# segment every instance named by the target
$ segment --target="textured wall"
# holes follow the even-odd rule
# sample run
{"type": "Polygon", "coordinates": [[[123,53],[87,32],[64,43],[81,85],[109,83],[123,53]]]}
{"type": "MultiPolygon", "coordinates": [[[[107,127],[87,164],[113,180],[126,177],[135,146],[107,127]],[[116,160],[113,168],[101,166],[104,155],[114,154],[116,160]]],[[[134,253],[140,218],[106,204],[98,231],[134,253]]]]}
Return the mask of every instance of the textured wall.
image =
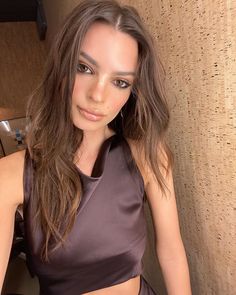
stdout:
{"type": "MultiPolygon", "coordinates": [[[[235,232],[236,162],[236,57],[236,1],[224,0],[207,1],[151,0],[147,1],[135,0],[122,0],[121,2],[133,5],[138,9],[152,32],[158,44],[158,50],[166,70],[167,77],[166,82],[168,100],[171,108],[171,121],[169,133],[169,140],[176,157],[174,176],[181,226],[182,234],[189,260],[193,291],[193,295],[233,295],[235,291],[235,265],[236,261],[235,232]]],[[[160,278],[160,272],[155,260],[155,254],[153,248],[152,226],[149,213],[148,215],[150,234],[150,240],[145,257],[146,268],[145,273],[147,278],[159,293],[164,295],[164,289],[160,278]]],[[[49,27],[49,41],[55,33],[62,18],[78,1],[57,1],[59,9],[55,9],[55,1],[44,0],[49,27]]]]}
{"type": "Polygon", "coordinates": [[[25,107],[28,95],[30,94],[37,84],[42,74],[43,66],[46,56],[45,43],[39,40],[39,39],[35,22],[14,22],[12,23],[0,23],[0,71],[1,75],[0,84],[0,107],[7,108],[13,108],[23,113],[25,112],[25,107]]]}
{"type": "MultiPolygon", "coordinates": [[[[183,237],[189,259],[193,290],[193,294],[221,294],[234,295],[236,289],[235,278],[236,258],[235,235],[236,167],[236,34],[236,1],[171,1],[128,1],[121,1],[133,5],[138,8],[155,37],[162,60],[165,66],[167,77],[167,94],[172,116],[170,126],[169,139],[176,158],[175,172],[174,177],[183,237]]],[[[157,286],[154,270],[149,276],[157,286]]]]}
{"type": "Polygon", "coordinates": [[[50,42],[53,38],[59,27],[61,23],[64,19],[67,14],[81,1],[77,0],[66,0],[68,1],[60,0],[42,0],[44,7],[46,17],[48,26],[47,39],[49,46],[50,42]]]}

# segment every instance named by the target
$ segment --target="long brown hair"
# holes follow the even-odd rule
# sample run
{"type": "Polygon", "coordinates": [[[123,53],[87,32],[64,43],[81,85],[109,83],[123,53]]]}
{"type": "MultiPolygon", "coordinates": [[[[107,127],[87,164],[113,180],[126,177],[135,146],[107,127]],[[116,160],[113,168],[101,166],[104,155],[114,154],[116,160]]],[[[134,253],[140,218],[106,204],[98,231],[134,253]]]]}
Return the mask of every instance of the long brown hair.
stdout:
{"type": "Polygon", "coordinates": [[[74,126],[71,117],[71,99],[81,44],[86,33],[91,25],[97,21],[104,22],[112,26],[117,30],[127,33],[137,41],[139,53],[138,74],[128,101],[122,110],[123,118],[118,115],[109,125],[115,132],[121,134],[126,138],[140,142],[147,162],[154,172],[163,192],[165,184],[160,168],[163,164],[157,147],[161,145],[168,161],[167,172],[172,163],[172,154],[165,142],[164,136],[169,120],[169,113],[165,98],[161,76],[162,68],[155,51],[154,43],[135,8],[128,6],[122,6],[114,0],[84,0],[69,15],[54,41],[49,56],[45,73],[42,82],[29,100],[27,107],[27,115],[30,119],[27,136],[27,143],[29,151],[34,163],[34,176],[33,195],[37,204],[36,217],[40,224],[45,238],[40,257],[45,261],[49,261],[49,252],[55,250],[64,242],[74,223],[82,192],[81,183],[73,161],[76,151],[82,142],[83,132],[74,126]]]}

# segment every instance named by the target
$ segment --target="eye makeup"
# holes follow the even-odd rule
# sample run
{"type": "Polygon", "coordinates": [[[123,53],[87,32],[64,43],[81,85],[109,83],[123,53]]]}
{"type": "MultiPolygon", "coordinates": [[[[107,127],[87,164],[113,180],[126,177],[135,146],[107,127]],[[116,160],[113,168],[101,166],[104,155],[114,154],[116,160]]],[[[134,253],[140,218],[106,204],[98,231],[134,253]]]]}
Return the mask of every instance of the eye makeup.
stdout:
{"type": "Polygon", "coordinates": [[[86,63],[80,62],[79,62],[77,66],[77,72],[82,73],[91,74],[93,72],[90,67],[85,64],[86,63]]]}
{"type": "MultiPolygon", "coordinates": [[[[84,62],[80,60],[77,66],[77,72],[83,74],[92,74],[94,73],[93,69],[84,62]]],[[[126,89],[130,87],[132,83],[129,82],[129,81],[119,78],[121,79],[116,78],[113,83],[117,88],[122,89],[126,89]]],[[[122,75],[125,73],[123,72],[119,72],[120,75],[122,75]]]]}

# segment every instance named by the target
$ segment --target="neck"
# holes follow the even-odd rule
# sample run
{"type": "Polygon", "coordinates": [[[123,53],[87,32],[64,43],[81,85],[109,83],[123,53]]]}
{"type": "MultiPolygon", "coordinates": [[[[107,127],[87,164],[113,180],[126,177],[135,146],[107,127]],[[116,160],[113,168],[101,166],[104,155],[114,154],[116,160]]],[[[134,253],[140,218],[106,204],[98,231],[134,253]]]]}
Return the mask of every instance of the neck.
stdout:
{"type": "Polygon", "coordinates": [[[86,149],[91,150],[95,149],[100,147],[103,142],[112,135],[113,135],[114,132],[107,127],[105,128],[100,130],[92,131],[84,131],[83,134],[82,146],[86,147],[86,149]]]}
{"type": "Polygon", "coordinates": [[[86,156],[91,156],[91,157],[98,154],[99,151],[101,146],[105,140],[114,134],[114,131],[113,131],[107,127],[105,128],[100,130],[92,131],[84,131],[83,134],[83,139],[81,144],[77,152],[77,159],[81,159],[80,158],[82,155],[88,157],[86,156]]]}

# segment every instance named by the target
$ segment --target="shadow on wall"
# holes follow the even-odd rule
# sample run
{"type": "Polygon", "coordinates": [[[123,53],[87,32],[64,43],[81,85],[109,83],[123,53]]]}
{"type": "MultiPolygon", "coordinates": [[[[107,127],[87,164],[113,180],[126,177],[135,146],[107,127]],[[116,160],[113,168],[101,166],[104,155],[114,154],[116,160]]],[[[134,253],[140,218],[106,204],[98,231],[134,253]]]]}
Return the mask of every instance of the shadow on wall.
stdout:
{"type": "Polygon", "coordinates": [[[12,261],[9,265],[8,270],[6,276],[2,295],[15,295],[13,294],[20,295],[38,295],[39,293],[39,286],[37,277],[33,278],[31,277],[25,263],[25,259],[19,257],[12,261]]]}

